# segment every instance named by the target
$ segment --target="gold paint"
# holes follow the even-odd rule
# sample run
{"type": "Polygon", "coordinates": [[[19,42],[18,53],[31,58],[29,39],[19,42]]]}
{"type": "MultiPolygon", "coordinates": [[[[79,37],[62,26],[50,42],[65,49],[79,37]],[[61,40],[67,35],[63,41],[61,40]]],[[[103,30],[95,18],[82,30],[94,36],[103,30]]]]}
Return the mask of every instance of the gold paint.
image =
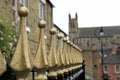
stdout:
{"type": "Polygon", "coordinates": [[[67,51],[68,55],[69,65],[71,65],[71,58],[70,47],[70,41],[68,39],[67,44],[67,51]]]}
{"type": "Polygon", "coordinates": [[[45,28],[46,26],[46,21],[42,20],[41,19],[38,23],[39,28],[45,28]]]}
{"type": "Polygon", "coordinates": [[[62,69],[61,69],[57,71],[57,74],[63,74],[64,73],[62,69]]]}
{"type": "Polygon", "coordinates": [[[55,28],[51,28],[53,29],[50,29],[50,34],[53,35],[51,34],[55,35],[56,31],[57,32],[55,28]]]}
{"type": "Polygon", "coordinates": [[[50,68],[50,71],[48,75],[49,76],[57,76],[57,74],[55,70],[51,70],[50,68]]]}
{"type": "Polygon", "coordinates": [[[40,69],[47,68],[48,65],[47,56],[45,45],[44,36],[44,29],[46,25],[46,22],[42,20],[40,20],[38,24],[40,25],[38,25],[40,28],[40,32],[39,43],[36,55],[35,55],[34,59],[33,63],[34,61],[34,67],[37,67],[35,68],[40,69]]]}
{"type": "Polygon", "coordinates": [[[18,72],[17,76],[17,80],[25,80],[27,76],[28,72],[29,73],[33,66],[32,65],[32,58],[30,50],[28,44],[27,32],[26,32],[25,17],[26,17],[28,13],[28,9],[26,7],[22,7],[22,9],[21,7],[19,11],[20,19],[20,29],[19,36],[15,52],[10,64],[10,65],[16,72],[17,74],[18,72]],[[22,73],[22,77],[21,75],[22,73]]]}
{"type": "Polygon", "coordinates": [[[18,11],[19,16],[22,17],[27,17],[28,13],[28,9],[25,7],[21,7],[18,11]]]}
{"type": "Polygon", "coordinates": [[[57,36],[58,40],[57,49],[57,57],[58,61],[57,74],[63,74],[63,67],[64,63],[63,56],[61,43],[62,35],[60,32],[57,36]]]}
{"type": "Polygon", "coordinates": [[[63,41],[63,49],[64,61],[64,65],[68,65],[69,64],[67,51],[67,38],[64,38],[63,41]]]}
{"type": "Polygon", "coordinates": [[[63,41],[63,53],[64,57],[63,57],[64,59],[64,63],[63,72],[68,72],[69,60],[68,59],[67,46],[67,38],[64,38],[63,41]]]}
{"type": "Polygon", "coordinates": [[[62,35],[59,33],[57,36],[58,40],[57,49],[57,54],[58,62],[58,66],[60,66],[60,68],[63,64],[64,65],[63,57],[62,53],[61,42],[62,35]]]}
{"type": "Polygon", "coordinates": [[[55,40],[54,42],[56,30],[57,29],[53,28],[51,29],[50,30],[51,38],[51,42],[50,49],[48,57],[49,68],[50,72],[49,71],[48,76],[57,76],[56,70],[57,64],[58,66],[57,56],[55,50],[55,44],[54,46],[55,40]]]}
{"type": "Polygon", "coordinates": [[[73,43],[71,41],[70,44],[70,54],[71,60],[71,64],[73,64],[73,58],[72,54],[73,52],[72,47],[73,43]]]}
{"type": "Polygon", "coordinates": [[[47,75],[45,74],[45,70],[43,68],[42,70],[38,70],[38,73],[36,74],[38,74],[36,78],[34,79],[37,80],[47,80],[47,75]]]}
{"type": "Polygon", "coordinates": [[[0,51],[0,75],[2,75],[6,70],[6,65],[5,56],[1,53],[1,49],[0,51]]]}
{"type": "Polygon", "coordinates": [[[50,49],[48,57],[49,67],[53,67],[57,66],[58,62],[57,61],[57,57],[55,52],[54,43],[55,42],[54,39],[56,31],[55,27],[54,29],[53,27],[50,31],[51,35],[51,42],[50,49]]]}
{"type": "Polygon", "coordinates": [[[46,69],[48,66],[47,55],[45,46],[44,35],[44,29],[46,25],[46,22],[44,20],[40,20],[38,24],[39,28],[40,28],[40,32],[39,43],[38,47],[37,52],[34,58],[34,68],[35,66],[38,70],[38,74],[36,80],[47,80],[47,76],[45,74],[46,69]]]}

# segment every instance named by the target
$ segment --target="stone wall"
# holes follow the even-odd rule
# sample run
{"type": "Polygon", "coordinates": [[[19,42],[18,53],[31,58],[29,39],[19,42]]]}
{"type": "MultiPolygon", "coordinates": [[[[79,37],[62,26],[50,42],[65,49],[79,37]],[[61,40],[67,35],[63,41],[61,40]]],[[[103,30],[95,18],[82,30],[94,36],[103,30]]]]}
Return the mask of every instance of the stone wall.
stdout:
{"type": "MultiPolygon", "coordinates": [[[[49,51],[50,43],[50,35],[49,31],[53,26],[53,6],[52,6],[48,3],[46,3],[45,8],[45,19],[47,23],[46,28],[45,32],[46,31],[45,35],[47,36],[47,41],[46,39],[47,43],[46,41],[47,47],[47,51],[48,49],[47,53],[49,51]]],[[[46,1],[47,1],[48,0],[46,0],[46,1]]]]}
{"type": "MultiPolygon", "coordinates": [[[[39,32],[40,33],[38,25],[39,19],[40,21],[39,14],[40,0],[27,0],[27,5],[24,5],[29,9],[29,13],[26,20],[26,26],[30,28],[30,32],[28,33],[28,37],[29,43],[32,53],[36,53],[37,48],[39,40],[39,34],[40,36],[39,32]]],[[[11,23],[11,27],[13,25],[15,25],[15,29],[17,32],[18,34],[19,30],[19,19],[18,10],[21,6],[20,4],[20,0],[0,0],[0,21],[6,21],[11,23]],[[16,7],[15,5],[16,3],[16,7]]],[[[47,24],[46,23],[45,35],[47,38],[46,44],[49,48],[50,44],[50,36],[49,31],[53,26],[53,5],[52,5],[47,1],[49,0],[46,0],[44,11],[44,14],[45,20],[47,24]]]]}
{"type": "Polygon", "coordinates": [[[37,48],[39,40],[39,37],[40,33],[39,35],[40,31],[38,25],[39,19],[40,21],[39,16],[39,0],[29,0],[28,3],[29,14],[27,20],[27,25],[30,29],[30,33],[29,31],[28,36],[29,41],[30,45],[29,43],[31,50],[32,53],[36,53],[37,48]]]}
{"type": "Polygon", "coordinates": [[[12,0],[0,0],[0,21],[2,21],[11,22],[11,26],[12,24],[13,19],[14,21],[13,12],[13,4],[12,0]]]}
{"type": "Polygon", "coordinates": [[[100,59],[99,52],[97,51],[92,51],[94,52],[90,51],[85,51],[83,54],[83,55],[85,59],[85,63],[86,67],[85,65],[85,71],[90,74],[89,76],[93,78],[95,80],[100,80],[100,72],[99,74],[100,66],[99,68],[100,64],[100,59]]]}
{"type": "Polygon", "coordinates": [[[92,53],[89,51],[85,51],[83,54],[83,55],[85,59],[85,66],[86,64],[85,68],[86,72],[91,73],[89,74],[93,75],[93,61],[92,57],[93,57],[92,53]]]}

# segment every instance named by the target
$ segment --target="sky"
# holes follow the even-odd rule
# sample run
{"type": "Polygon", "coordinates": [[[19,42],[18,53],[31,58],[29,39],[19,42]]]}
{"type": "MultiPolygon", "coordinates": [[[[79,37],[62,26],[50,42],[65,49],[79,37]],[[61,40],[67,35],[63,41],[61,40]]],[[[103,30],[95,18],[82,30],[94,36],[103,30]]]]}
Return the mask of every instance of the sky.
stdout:
{"type": "Polygon", "coordinates": [[[61,29],[68,34],[68,15],[71,14],[71,17],[74,18],[76,13],[78,14],[78,27],[82,28],[85,27],[96,27],[109,26],[113,26],[120,25],[120,0],[50,0],[53,4],[55,7],[53,9],[53,20],[54,24],[55,24],[61,29]]]}

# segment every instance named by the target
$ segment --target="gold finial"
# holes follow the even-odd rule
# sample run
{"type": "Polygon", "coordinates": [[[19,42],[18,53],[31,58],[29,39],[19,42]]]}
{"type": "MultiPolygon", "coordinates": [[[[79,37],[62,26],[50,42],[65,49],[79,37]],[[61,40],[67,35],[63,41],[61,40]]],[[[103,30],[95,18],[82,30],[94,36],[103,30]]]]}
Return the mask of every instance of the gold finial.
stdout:
{"type": "Polygon", "coordinates": [[[73,45],[74,49],[76,46],[74,43],[73,45]]]}
{"type": "Polygon", "coordinates": [[[21,7],[18,11],[19,16],[22,17],[26,17],[28,14],[28,9],[25,7],[21,7]]]}
{"type": "Polygon", "coordinates": [[[64,38],[63,41],[66,42],[67,40],[67,38],[64,38]]]}
{"type": "Polygon", "coordinates": [[[77,49],[77,46],[75,44],[75,49],[77,49]]]}
{"type": "Polygon", "coordinates": [[[71,47],[73,44],[71,41],[70,43],[71,47]]]}
{"type": "Polygon", "coordinates": [[[46,24],[46,21],[42,20],[41,19],[38,23],[39,28],[45,28],[46,24]]]}
{"type": "Polygon", "coordinates": [[[71,41],[67,40],[67,44],[70,44],[70,42],[71,41]]]}
{"type": "Polygon", "coordinates": [[[50,29],[50,34],[55,34],[57,32],[55,28],[51,28],[53,29],[50,29]]]}
{"type": "Polygon", "coordinates": [[[62,38],[62,34],[60,32],[57,36],[58,39],[61,39],[62,38]]]}

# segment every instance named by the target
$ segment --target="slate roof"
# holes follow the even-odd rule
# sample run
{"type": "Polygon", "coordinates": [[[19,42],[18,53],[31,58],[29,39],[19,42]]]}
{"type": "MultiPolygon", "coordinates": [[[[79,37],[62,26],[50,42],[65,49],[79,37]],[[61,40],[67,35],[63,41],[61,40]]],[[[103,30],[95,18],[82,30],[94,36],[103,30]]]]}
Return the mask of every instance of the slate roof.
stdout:
{"type": "MultiPolygon", "coordinates": [[[[101,28],[102,27],[90,27],[86,28],[78,28],[76,37],[79,38],[87,38],[96,37],[100,37],[99,32],[101,28]]],[[[104,37],[108,36],[111,37],[115,34],[120,34],[120,26],[104,26],[106,27],[103,26],[104,33],[104,37]]]]}
{"type": "Polygon", "coordinates": [[[106,64],[120,64],[120,51],[116,51],[118,52],[115,54],[112,53],[111,49],[107,50],[104,50],[104,56],[103,63],[106,64]]]}
{"type": "MultiPolygon", "coordinates": [[[[92,38],[96,37],[100,37],[99,32],[101,28],[102,27],[89,27],[87,28],[78,28],[77,34],[76,37],[79,38],[91,38],[94,37],[92,38]]],[[[118,50],[116,54],[112,54],[111,45],[110,48],[106,48],[104,45],[104,51],[103,49],[104,52],[103,54],[104,56],[103,60],[104,58],[103,63],[106,64],[120,64],[120,49],[119,52],[118,50]]],[[[103,26],[104,33],[104,37],[112,37],[113,35],[120,34],[120,25],[118,26],[103,26]]],[[[100,47],[98,45],[97,49],[100,51],[100,47]]]]}

